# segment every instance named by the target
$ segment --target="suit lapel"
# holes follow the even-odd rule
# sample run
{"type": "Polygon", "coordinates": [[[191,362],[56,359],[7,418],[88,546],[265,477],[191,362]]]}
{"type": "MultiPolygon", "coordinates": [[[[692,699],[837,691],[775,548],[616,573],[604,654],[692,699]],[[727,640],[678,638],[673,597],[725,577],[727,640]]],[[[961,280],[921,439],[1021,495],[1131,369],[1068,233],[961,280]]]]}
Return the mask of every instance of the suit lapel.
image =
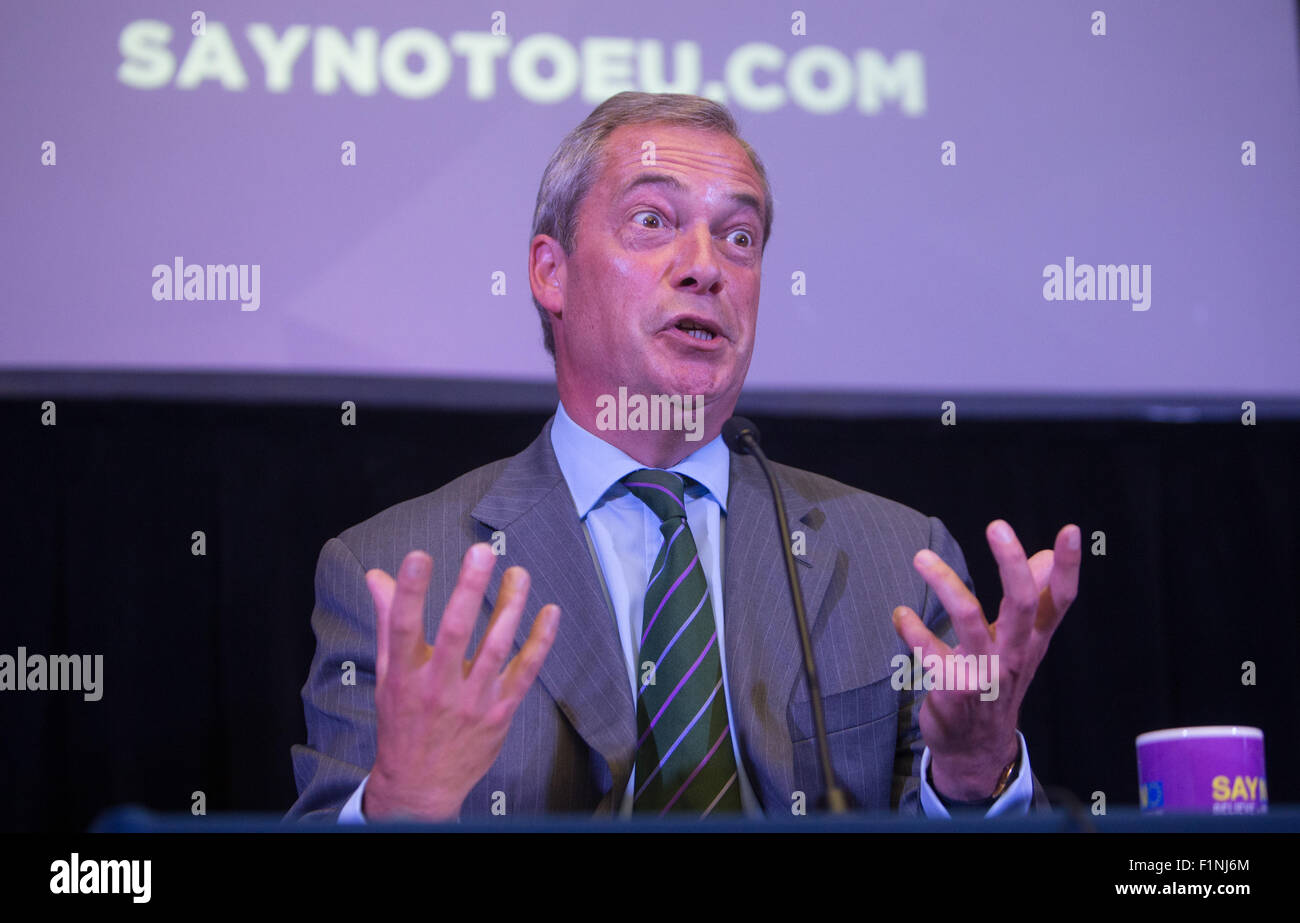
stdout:
{"type": "MultiPolygon", "coordinates": [[[[788,807],[795,784],[788,707],[797,682],[804,682],[802,667],[803,658],[777,528],[771,491],[758,463],[750,456],[732,455],[725,538],[724,611],[729,686],[747,773],[767,812],[782,804],[788,807]]],[[[825,515],[813,502],[795,492],[777,472],[791,530],[802,531],[806,545],[804,555],[796,555],[796,568],[813,637],[834,567],[835,547],[817,531],[825,515]]]]}
{"type": "Polygon", "coordinates": [[[517,647],[525,642],[537,612],[544,604],[555,603],[562,609],[559,632],[537,678],[587,744],[604,757],[611,774],[613,794],[624,791],[634,762],[635,712],[622,647],[588,547],[585,533],[549,441],[553,417],[528,449],[509,460],[503,472],[470,514],[492,531],[503,531],[507,545],[503,565],[495,569],[486,597],[489,607],[494,607],[502,576],[507,566],[520,565],[527,569],[532,581],[527,606],[516,636],[517,647]]]}

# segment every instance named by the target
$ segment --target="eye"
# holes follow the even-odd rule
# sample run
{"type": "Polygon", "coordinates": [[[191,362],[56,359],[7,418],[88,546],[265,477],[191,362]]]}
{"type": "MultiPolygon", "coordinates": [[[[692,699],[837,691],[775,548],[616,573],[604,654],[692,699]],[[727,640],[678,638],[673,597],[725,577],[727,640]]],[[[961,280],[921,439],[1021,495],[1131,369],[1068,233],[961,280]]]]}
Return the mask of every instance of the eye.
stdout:
{"type": "Polygon", "coordinates": [[[662,227],[662,219],[655,211],[642,211],[634,215],[634,220],[643,227],[651,229],[657,229],[662,227]],[[655,223],[648,225],[644,225],[641,221],[642,216],[647,216],[655,223]]]}
{"type": "Polygon", "coordinates": [[[753,246],[753,238],[747,230],[739,229],[732,232],[732,236],[739,235],[738,241],[742,241],[741,246],[748,248],[753,246]]]}

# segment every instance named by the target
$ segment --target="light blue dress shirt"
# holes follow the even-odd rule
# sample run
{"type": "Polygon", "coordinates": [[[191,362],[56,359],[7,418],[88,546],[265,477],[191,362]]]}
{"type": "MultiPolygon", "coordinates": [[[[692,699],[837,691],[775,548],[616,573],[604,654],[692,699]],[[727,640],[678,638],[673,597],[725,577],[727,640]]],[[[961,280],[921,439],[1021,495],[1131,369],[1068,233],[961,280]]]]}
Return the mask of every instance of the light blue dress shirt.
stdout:
{"type": "MultiPolygon", "coordinates": [[[[663,539],[656,514],[618,482],[629,473],[647,467],[576,424],[559,404],[551,431],[552,448],[591,544],[624,653],[633,701],[637,694],[637,643],[642,630],[644,593],[663,539]]],[[[722,562],[730,466],[729,451],[719,435],[670,469],[695,481],[686,491],[687,518],[708,582],[718,638],[725,698],[743,805],[746,815],[761,816],[762,811],[744,769],[727,677],[722,562]]],[[[988,809],[986,816],[1027,813],[1032,797],[1032,779],[1025,739],[1017,732],[1021,761],[1019,774],[1005,793],[988,809]]],[[[931,753],[925,748],[921,765],[921,803],[926,816],[950,816],[926,780],[931,753]]],[[[368,775],[341,811],[340,822],[365,822],[360,808],[368,775]]],[[[635,766],[619,808],[623,816],[631,816],[635,766]]]]}

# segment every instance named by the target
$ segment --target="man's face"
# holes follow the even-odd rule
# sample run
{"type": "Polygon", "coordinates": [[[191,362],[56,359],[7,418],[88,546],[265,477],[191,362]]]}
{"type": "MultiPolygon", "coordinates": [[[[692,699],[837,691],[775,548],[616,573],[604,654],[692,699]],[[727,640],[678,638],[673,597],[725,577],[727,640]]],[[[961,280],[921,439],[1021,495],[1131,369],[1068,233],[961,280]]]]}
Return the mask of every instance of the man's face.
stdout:
{"type": "Polygon", "coordinates": [[[759,302],[764,199],[762,182],[739,143],[722,133],[653,123],[619,127],[606,141],[604,170],[581,204],[575,249],[564,261],[561,315],[553,318],[558,375],[581,400],[627,387],[630,393],[704,395],[705,404],[729,416],[742,387],[751,358],[759,302]],[[654,164],[642,163],[646,141],[653,142],[654,164]]]}

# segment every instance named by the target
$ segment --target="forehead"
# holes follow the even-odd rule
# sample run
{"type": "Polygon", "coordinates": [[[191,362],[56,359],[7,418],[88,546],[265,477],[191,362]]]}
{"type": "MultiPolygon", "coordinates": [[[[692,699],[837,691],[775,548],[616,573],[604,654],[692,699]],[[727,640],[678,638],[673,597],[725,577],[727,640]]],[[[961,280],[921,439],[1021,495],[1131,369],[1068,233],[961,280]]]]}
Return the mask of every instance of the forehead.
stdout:
{"type": "Polygon", "coordinates": [[[607,196],[617,197],[635,177],[647,172],[659,172],[673,175],[687,185],[717,184],[731,191],[746,191],[762,199],[762,183],[748,156],[738,141],[723,132],[659,123],[621,125],[607,138],[600,184],[606,187],[607,196]],[[651,151],[655,162],[648,162],[651,151]]]}

